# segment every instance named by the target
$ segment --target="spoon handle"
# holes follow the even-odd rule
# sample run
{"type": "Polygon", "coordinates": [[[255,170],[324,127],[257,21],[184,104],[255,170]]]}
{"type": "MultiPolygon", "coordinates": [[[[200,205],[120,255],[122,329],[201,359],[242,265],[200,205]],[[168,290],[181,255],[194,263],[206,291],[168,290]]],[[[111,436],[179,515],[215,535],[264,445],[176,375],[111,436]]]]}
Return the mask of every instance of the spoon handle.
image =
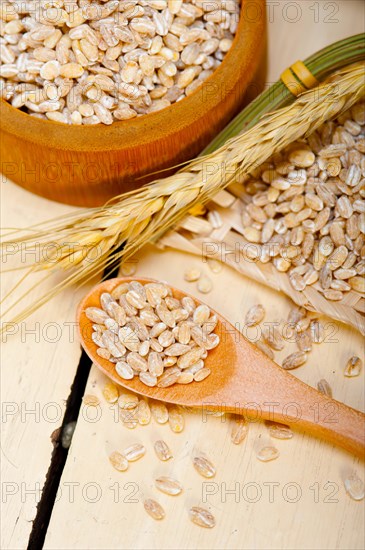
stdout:
{"type": "Polygon", "coordinates": [[[309,395],[313,392],[306,392],[303,399],[297,400],[299,406],[301,411],[301,417],[297,419],[296,413],[290,421],[287,417],[287,422],[293,426],[296,425],[307,433],[325,440],[341,447],[360,458],[364,458],[365,452],[365,416],[364,414],[337,401],[321,394],[313,389],[314,395],[309,395]]]}
{"type": "Polygon", "coordinates": [[[364,458],[365,452],[365,415],[361,412],[354,409],[323,394],[306,384],[272,361],[259,350],[246,341],[240,343],[237,350],[237,359],[240,366],[235,377],[234,383],[228,384],[220,393],[219,399],[223,402],[234,405],[237,413],[237,404],[249,418],[261,418],[291,425],[303,430],[307,433],[321,438],[341,447],[358,456],[364,458]]]}

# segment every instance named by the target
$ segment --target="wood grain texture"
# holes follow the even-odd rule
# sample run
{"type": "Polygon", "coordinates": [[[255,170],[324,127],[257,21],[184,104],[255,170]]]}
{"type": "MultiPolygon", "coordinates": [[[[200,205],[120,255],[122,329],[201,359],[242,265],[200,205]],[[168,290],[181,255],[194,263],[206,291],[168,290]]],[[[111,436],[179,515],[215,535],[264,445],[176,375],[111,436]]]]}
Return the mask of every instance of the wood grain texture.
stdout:
{"type": "MultiPolygon", "coordinates": [[[[262,423],[251,423],[247,441],[241,446],[230,445],[230,426],[219,418],[190,414],[186,416],[186,430],[181,434],[173,434],[168,427],[154,424],[137,431],[128,431],[114,421],[113,411],[102,401],[100,419],[95,422],[91,409],[83,407],[73,441],[47,537],[45,548],[96,549],[164,548],[195,549],[275,549],[352,550],[364,548],[364,503],[352,501],[344,491],[341,477],[352,468],[364,479],[363,464],[346,452],[299,432],[289,441],[274,441],[280,452],[279,459],[267,464],[260,463],[255,456],[256,448],[270,440],[262,423]],[[145,515],[141,501],[142,495],[157,497],[153,484],[153,476],[175,474],[185,485],[184,495],[176,499],[163,495],[157,496],[168,512],[166,521],[159,525],[145,515]],[[125,474],[118,474],[109,465],[104,447],[106,438],[120,448],[139,440],[147,445],[147,456],[125,474]],[[194,448],[206,452],[216,465],[218,473],[210,489],[218,491],[202,502],[203,481],[192,468],[190,456],[194,448]],[[186,508],[200,503],[210,508],[217,517],[217,527],[211,531],[200,529],[189,522],[186,508]],[[175,461],[167,465],[158,462],[152,450],[153,441],[161,437],[165,438],[174,451],[175,461]],[[135,485],[125,486],[129,482],[138,485],[137,502],[131,502],[135,485]],[[90,483],[99,485],[102,492],[94,503],[95,491],[90,483]],[[225,493],[225,489],[236,489],[238,483],[239,495],[225,493]],[[297,503],[295,487],[287,483],[299,485],[297,503]]],[[[20,482],[33,489],[38,481],[41,489],[48,467],[51,450],[50,433],[61,423],[34,422],[30,415],[23,423],[19,417],[5,423],[3,414],[1,452],[2,490],[5,482],[16,482],[15,494],[2,503],[2,549],[25,549],[36,510],[34,495],[22,496],[20,482]]],[[[2,346],[1,392],[3,401],[15,401],[31,409],[36,401],[63,403],[67,398],[80,353],[77,341],[59,348],[44,341],[23,343],[18,334],[2,346]]],[[[287,0],[269,3],[275,10],[275,17],[267,23],[270,47],[268,83],[274,82],[285,67],[338,39],[364,31],[364,3],[360,0],[335,0],[338,10],[335,23],[325,22],[327,2],[300,2],[302,17],[294,24],[282,16],[287,0]],[[314,22],[313,4],[319,4],[320,21],[314,22]]],[[[364,410],[364,371],[359,378],[348,379],[343,376],[344,365],[350,354],[363,354],[363,340],[355,331],[328,321],[326,343],[315,347],[307,365],[296,370],[295,376],[314,387],[321,378],[327,378],[335,398],[356,409],[364,410]]],[[[286,298],[233,272],[227,267],[218,275],[211,275],[215,288],[208,298],[209,304],[233,323],[242,321],[244,314],[250,306],[261,301],[267,309],[267,319],[274,320],[288,313],[289,304],[286,298]]],[[[37,197],[10,183],[2,182],[2,225],[22,226],[60,215],[70,209],[37,197]]],[[[185,254],[170,252],[161,254],[148,246],[140,256],[138,275],[163,279],[194,295],[197,289],[183,280],[183,267],[200,265],[198,259],[185,254]]],[[[70,291],[43,308],[30,322],[56,320],[73,322],[78,298],[70,291]]],[[[101,396],[104,376],[95,368],[91,373],[86,391],[101,396]]],[[[14,283],[14,273],[2,274],[2,288],[14,283]]]]}
{"type": "Polygon", "coordinates": [[[247,102],[258,94],[264,84],[265,72],[266,36],[265,0],[243,0],[241,16],[236,35],[231,49],[218,69],[190,96],[164,110],[127,121],[117,122],[109,126],[66,126],[58,123],[31,118],[1,99],[0,106],[2,157],[2,171],[15,182],[36,193],[51,199],[70,204],[85,206],[96,206],[121,193],[136,188],[156,177],[146,175],[178,164],[195,157],[241,108],[247,102]]]}
{"type": "MultiPolygon", "coordinates": [[[[99,396],[101,404],[96,410],[84,405],[79,420],[61,482],[62,496],[55,506],[45,544],[46,549],[160,549],[287,549],[362,549],[364,545],[364,503],[351,500],[344,490],[342,476],[353,469],[363,478],[363,463],[349,453],[294,429],[294,438],[288,441],[270,440],[266,427],[260,422],[251,422],[247,439],[240,447],[230,442],[231,423],[208,415],[185,413],[186,428],[181,434],[174,434],[167,425],[159,425],[152,421],[150,425],[129,430],[121,425],[112,407],[103,400],[102,391],[106,378],[94,367],[85,392],[99,396]],[[107,444],[121,451],[130,444],[140,442],[146,446],[146,456],[123,473],[118,473],[110,466],[107,456],[107,444]],[[192,505],[201,505],[210,509],[217,519],[217,526],[212,530],[203,530],[189,522],[187,511],[192,505]],[[171,475],[182,482],[185,493],[173,499],[156,491],[153,480],[160,475],[171,475]],[[204,451],[217,467],[216,478],[207,480],[198,476],[191,463],[192,454],[204,451]],[[156,498],[166,509],[166,519],[156,524],[143,510],[143,498],[156,498]],[[153,450],[153,442],[163,438],[173,450],[174,459],[166,463],[158,462],[153,450]],[[281,454],[276,461],[264,464],[257,460],[256,453],[261,446],[274,444],[281,454]],[[75,483],[74,501],[70,503],[68,491],[69,483],[75,483]]],[[[146,247],[139,256],[137,276],[162,279],[205,301],[233,324],[242,324],[245,312],[255,303],[264,303],[268,322],[286,318],[291,304],[286,297],[244,278],[226,266],[219,274],[210,273],[208,266],[190,255],[172,251],[160,252],[152,247],[146,247]],[[213,280],[214,288],[210,295],[199,295],[194,284],[183,281],[184,267],[199,268],[213,280]]],[[[358,379],[346,379],[343,375],[344,362],[352,353],[362,353],[363,341],[359,333],[324,318],[326,329],[326,342],[314,347],[307,364],[293,372],[297,378],[314,387],[321,378],[326,378],[333,389],[334,397],[359,410],[364,410],[364,371],[358,379]]],[[[293,343],[283,352],[277,353],[275,358],[279,363],[286,354],[296,350],[293,343]]]]}
{"type": "MultiPolygon", "coordinates": [[[[1,396],[2,404],[1,427],[1,487],[2,491],[1,510],[2,523],[0,547],[6,549],[26,548],[37,506],[49,466],[53,447],[51,440],[52,432],[62,424],[66,400],[69,394],[80,356],[73,316],[82,292],[71,289],[48,304],[26,321],[14,327],[12,335],[2,337],[1,349],[1,396]]],[[[1,193],[1,227],[15,227],[36,223],[40,211],[52,211],[55,216],[63,214],[70,209],[62,205],[53,204],[46,200],[34,196],[9,182],[3,182],[1,193]]],[[[6,273],[1,275],[1,292],[3,297],[20,277],[19,273],[6,273]]],[[[1,269],[6,270],[11,264],[13,250],[7,250],[2,256],[1,269]]],[[[24,305],[28,305],[40,295],[40,291],[36,291],[25,300],[24,305]]],[[[23,248],[23,262],[37,251],[23,248]]],[[[34,283],[36,278],[31,278],[24,292],[34,283]]],[[[50,280],[48,288],[53,286],[50,280]]]]}
{"type": "MultiPolygon", "coordinates": [[[[305,430],[307,434],[317,436],[340,446],[359,457],[364,458],[365,450],[365,415],[326,396],[306,385],[272,361],[250,341],[242,336],[241,332],[216,311],[211,310],[217,316],[218,322],[215,332],[220,338],[220,345],[209,352],[204,365],[211,370],[211,375],[201,383],[193,383],[189,385],[175,385],[167,388],[149,387],[144,384],[136,377],[131,380],[122,379],[115,371],[115,364],[96,355],[98,347],[92,340],[92,322],[86,317],[85,310],[90,307],[100,307],[100,295],[105,292],[111,293],[118,285],[134,279],[121,277],[105,281],[93,287],[80,303],[77,313],[78,330],[83,347],[93,362],[101,371],[118,384],[143,396],[173,404],[195,408],[202,407],[209,410],[243,414],[250,418],[294,424],[296,428],[305,430]]],[[[173,296],[180,300],[187,294],[172,286],[173,296]]],[[[138,277],[134,278],[144,285],[152,280],[138,277]]],[[[203,303],[195,297],[196,304],[203,303]]]]}

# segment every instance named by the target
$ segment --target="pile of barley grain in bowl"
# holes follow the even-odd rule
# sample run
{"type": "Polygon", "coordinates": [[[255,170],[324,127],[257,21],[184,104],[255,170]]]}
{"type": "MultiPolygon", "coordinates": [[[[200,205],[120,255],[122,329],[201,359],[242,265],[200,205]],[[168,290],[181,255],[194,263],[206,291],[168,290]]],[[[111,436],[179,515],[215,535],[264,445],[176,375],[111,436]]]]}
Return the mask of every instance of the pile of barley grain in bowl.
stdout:
{"type": "Polygon", "coordinates": [[[0,96],[14,106],[38,118],[78,125],[110,124],[163,109],[191,94],[207,79],[220,64],[232,44],[239,20],[239,0],[216,0],[209,2],[197,0],[1,0],[0,7],[1,56],[0,77],[0,96]]]}
{"type": "Polygon", "coordinates": [[[180,300],[173,296],[170,287],[162,283],[148,283],[144,285],[137,281],[120,283],[111,293],[102,293],[100,297],[100,307],[90,307],[85,310],[86,317],[93,322],[92,340],[98,346],[97,353],[101,357],[115,363],[115,371],[122,378],[128,380],[138,376],[141,382],[148,386],[164,388],[176,384],[186,384],[203,381],[210,374],[211,370],[203,365],[209,351],[218,346],[220,339],[214,331],[217,325],[217,318],[206,305],[196,305],[191,297],[185,296],[180,300]]]}

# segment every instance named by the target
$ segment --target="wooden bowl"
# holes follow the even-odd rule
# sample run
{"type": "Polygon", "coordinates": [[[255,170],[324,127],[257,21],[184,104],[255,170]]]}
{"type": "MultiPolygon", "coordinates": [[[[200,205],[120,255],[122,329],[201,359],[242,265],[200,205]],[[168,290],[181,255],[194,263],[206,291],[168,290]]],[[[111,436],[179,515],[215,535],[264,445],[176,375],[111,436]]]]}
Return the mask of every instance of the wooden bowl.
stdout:
{"type": "Polygon", "coordinates": [[[222,63],[206,81],[191,95],[163,110],[126,121],[116,122],[109,126],[70,126],[35,118],[13,107],[4,100],[0,100],[0,113],[1,129],[0,140],[2,157],[1,172],[14,182],[35,193],[56,201],[83,206],[99,206],[112,197],[135,188],[155,178],[151,173],[174,166],[197,155],[242,107],[260,92],[264,82],[266,43],[265,0],[242,0],[240,21],[233,44],[222,63]]]}

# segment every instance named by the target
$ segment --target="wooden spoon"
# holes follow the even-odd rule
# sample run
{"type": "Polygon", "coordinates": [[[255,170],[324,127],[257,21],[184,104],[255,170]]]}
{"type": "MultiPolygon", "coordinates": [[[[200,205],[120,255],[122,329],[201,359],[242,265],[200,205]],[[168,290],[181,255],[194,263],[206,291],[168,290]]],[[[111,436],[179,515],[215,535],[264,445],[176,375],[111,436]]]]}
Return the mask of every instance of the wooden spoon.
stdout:
{"type": "MultiPolygon", "coordinates": [[[[78,328],[82,344],[89,357],[101,371],[118,384],[142,395],[169,403],[193,407],[202,407],[208,410],[226,410],[227,412],[244,414],[249,419],[265,419],[297,426],[309,434],[317,436],[342,447],[355,454],[364,458],[365,446],[365,415],[360,412],[324,395],[304,383],[276,364],[247,340],[226,320],[216,312],[218,322],[215,332],[220,335],[221,340],[219,345],[208,353],[204,364],[211,369],[211,374],[204,381],[183,385],[176,384],[167,388],[149,387],[145,385],[136,377],[131,380],[124,380],[115,372],[115,365],[97,354],[97,347],[91,338],[93,323],[85,316],[85,308],[90,307],[100,307],[100,295],[104,292],[110,292],[121,283],[136,280],[143,284],[157,281],[141,278],[118,278],[105,281],[93,288],[80,304],[77,313],[78,328]]],[[[177,289],[171,287],[175,297],[179,299],[188,295],[177,289]]],[[[202,303],[194,297],[196,303],[202,303]]]]}

